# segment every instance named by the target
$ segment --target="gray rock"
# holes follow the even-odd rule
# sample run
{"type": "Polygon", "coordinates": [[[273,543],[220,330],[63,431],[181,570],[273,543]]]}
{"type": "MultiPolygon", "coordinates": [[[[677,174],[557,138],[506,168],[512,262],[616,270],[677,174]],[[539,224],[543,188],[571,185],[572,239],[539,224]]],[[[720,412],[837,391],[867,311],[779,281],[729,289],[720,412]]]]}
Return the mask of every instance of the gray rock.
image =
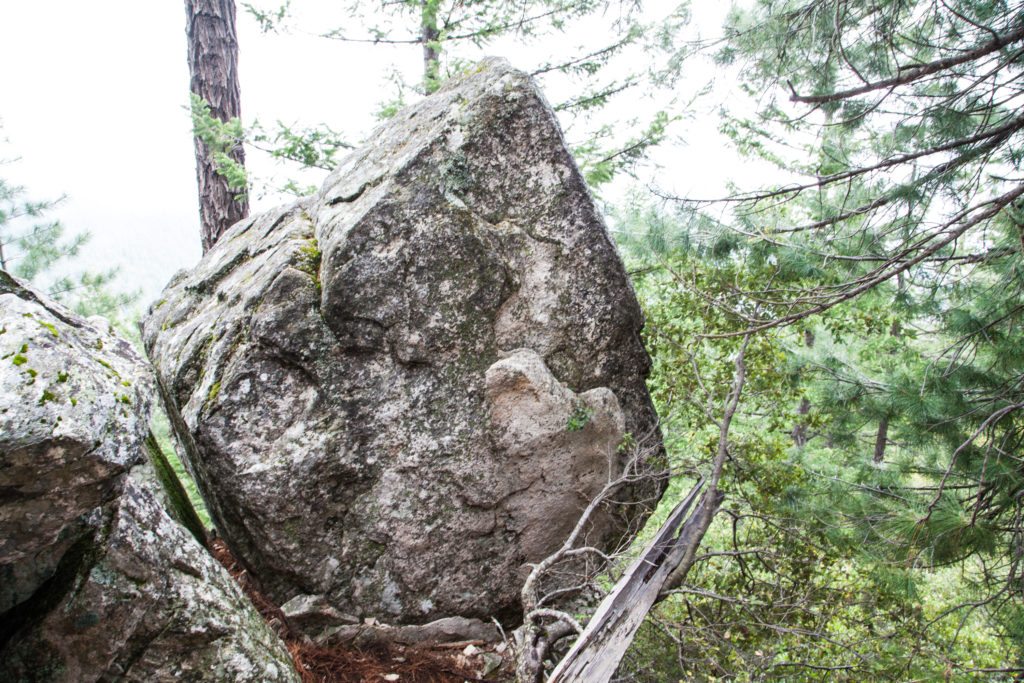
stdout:
{"type": "Polygon", "coordinates": [[[115,511],[96,514],[97,534],[68,554],[52,585],[45,588],[57,594],[30,601],[32,608],[54,599],[53,607],[42,614],[29,615],[25,625],[0,652],[0,679],[15,681],[89,681],[93,680],[158,681],[299,681],[286,649],[223,569],[158,503],[157,484],[148,466],[136,466],[126,480],[115,511]]]}
{"type": "MultiPolygon", "coordinates": [[[[450,616],[514,618],[527,565],[549,554],[562,540],[593,493],[624,465],[616,447],[625,432],[650,439],[651,452],[661,452],[655,417],[644,382],[650,363],[640,341],[641,314],[620,259],[565,144],[552,111],[528,76],[492,60],[400,114],[342,162],[317,196],[234,225],[193,271],[176,276],[145,319],[143,334],[174,428],[219,531],[279,604],[299,595],[323,595],[337,611],[399,624],[422,624],[450,616]]],[[[647,508],[638,504],[624,517],[600,516],[587,535],[595,545],[613,544],[647,508]]],[[[654,505],[661,488],[651,481],[622,495],[654,505]]]]}
{"type": "Polygon", "coordinates": [[[504,664],[504,660],[502,656],[493,652],[485,651],[480,656],[483,664],[480,675],[482,678],[486,678],[500,669],[504,664]]]}
{"type": "Polygon", "coordinates": [[[53,573],[64,552],[92,529],[85,519],[92,510],[116,500],[124,473],[143,456],[139,445],[146,434],[153,385],[150,370],[127,342],[113,335],[108,325],[97,328],[61,307],[46,303],[43,295],[19,283],[0,270],[0,495],[0,614],[31,595],[53,573]]]}
{"type": "Polygon", "coordinates": [[[4,602],[0,612],[0,681],[298,681],[286,650],[224,570],[187,531],[167,515],[149,465],[142,462],[153,380],[143,360],[105,325],[99,329],[0,272],[0,574],[4,602]]]}

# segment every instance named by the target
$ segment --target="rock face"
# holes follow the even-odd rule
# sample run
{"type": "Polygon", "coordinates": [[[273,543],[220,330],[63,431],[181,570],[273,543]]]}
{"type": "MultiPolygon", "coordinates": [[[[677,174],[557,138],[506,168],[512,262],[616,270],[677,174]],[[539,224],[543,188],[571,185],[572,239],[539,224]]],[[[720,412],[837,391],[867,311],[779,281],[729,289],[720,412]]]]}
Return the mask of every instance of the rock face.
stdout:
{"type": "MultiPolygon", "coordinates": [[[[233,226],[192,272],[175,277],[144,323],[144,340],[184,452],[220,532],[278,603],[314,595],[342,613],[402,624],[420,624],[446,617],[514,616],[525,568],[558,547],[593,494],[625,464],[617,448],[627,431],[659,451],[656,419],[644,382],[650,364],[639,337],[641,313],[615,248],[565,144],[551,109],[530,79],[499,61],[489,61],[378,129],[363,148],[348,155],[316,196],[233,226]]],[[[587,536],[596,545],[619,540],[628,521],[604,514],[587,536]]],[[[626,494],[654,503],[661,489],[651,482],[626,494]]]]}
{"type": "Polygon", "coordinates": [[[0,681],[128,680],[133,681],[297,681],[287,653],[224,570],[165,510],[149,467],[141,463],[154,382],[143,360],[101,320],[85,321],[0,272],[0,681]]]}
{"type": "Polygon", "coordinates": [[[0,491],[0,613],[27,599],[53,573],[61,559],[80,538],[93,532],[89,515],[95,508],[112,505],[119,493],[124,473],[141,458],[139,445],[147,429],[152,380],[143,360],[122,340],[56,306],[48,306],[41,295],[20,285],[0,270],[0,491]]]}

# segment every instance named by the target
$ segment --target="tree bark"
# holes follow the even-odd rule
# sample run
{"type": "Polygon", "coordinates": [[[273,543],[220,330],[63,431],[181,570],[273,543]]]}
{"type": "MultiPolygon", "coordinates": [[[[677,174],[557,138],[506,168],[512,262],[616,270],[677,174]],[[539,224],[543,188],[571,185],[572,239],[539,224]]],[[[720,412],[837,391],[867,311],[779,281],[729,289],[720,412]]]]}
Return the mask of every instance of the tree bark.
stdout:
{"type": "MultiPolygon", "coordinates": [[[[802,398],[797,410],[797,420],[791,432],[791,436],[796,446],[801,447],[805,446],[808,440],[808,428],[805,417],[810,413],[811,405],[810,400],[805,396],[802,398]]],[[[813,332],[809,330],[804,330],[804,344],[806,348],[813,348],[815,340],[813,332]]]]}
{"type": "MultiPolygon", "coordinates": [[[[236,13],[234,0],[186,0],[188,59],[191,77],[190,90],[208,103],[211,115],[223,122],[240,116],[240,89],[238,75],[238,46],[235,22],[236,13]]],[[[218,174],[215,162],[205,144],[198,137],[194,139],[203,251],[207,252],[227,228],[248,215],[248,201],[246,197],[236,198],[225,177],[218,174]]],[[[244,149],[239,145],[228,153],[237,162],[244,165],[244,149]]]]}
{"type": "Polygon", "coordinates": [[[874,450],[873,461],[876,465],[883,463],[887,442],[887,437],[889,421],[888,417],[883,417],[879,423],[874,450]]]}
{"type": "Polygon", "coordinates": [[[807,424],[802,420],[810,413],[811,403],[807,397],[802,397],[801,401],[798,407],[797,412],[798,419],[791,432],[791,436],[796,446],[801,447],[805,446],[808,440],[807,433],[807,424]]]}
{"type": "Polygon", "coordinates": [[[440,70],[440,49],[439,44],[440,32],[438,26],[438,4],[436,0],[422,0],[421,13],[421,34],[420,39],[422,44],[424,68],[424,92],[429,94],[437,90],[439,86],[440,70]]]}

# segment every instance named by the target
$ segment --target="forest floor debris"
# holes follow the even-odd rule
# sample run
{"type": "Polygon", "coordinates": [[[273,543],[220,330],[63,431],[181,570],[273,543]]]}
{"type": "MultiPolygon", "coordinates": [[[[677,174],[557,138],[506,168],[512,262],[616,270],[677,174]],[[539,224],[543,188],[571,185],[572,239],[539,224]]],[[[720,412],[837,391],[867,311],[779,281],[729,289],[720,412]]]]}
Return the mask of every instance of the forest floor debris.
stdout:
{"type": "Polygon", "coordinates": [[[493,663],[502,656],[483,642],[446,643],[435,646],[406,646],[392,644],[361,648],[342,645],[321,646],[293,633],[279,607],[260,592],[256,582],[236,559],[222,539],[213,539],[210,544],[211,552],[237,582],[265,620],[284,642],[304,683],[363,683],[376,681],[406,683],[458,683],[482,681],[497,682],[509,680],[506,666],[494,668],[493,663]]]}

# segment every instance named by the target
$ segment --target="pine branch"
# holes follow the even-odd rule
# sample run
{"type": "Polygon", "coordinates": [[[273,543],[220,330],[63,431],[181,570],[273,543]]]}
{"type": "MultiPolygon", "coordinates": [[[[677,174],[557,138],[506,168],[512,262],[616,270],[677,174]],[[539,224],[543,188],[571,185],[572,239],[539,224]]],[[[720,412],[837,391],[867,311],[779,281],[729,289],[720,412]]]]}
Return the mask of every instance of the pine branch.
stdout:
{"type": "Polygon", "coordinates": [[[979,46],[960,55],[937,60],[924,64],[901,68],[905,71],[898,76],[879,81],[871,82],[859,87],[823,95],[802,96],[797,93],[791,82],[787,81],[791,94],[790,100],[798,103],[813,104],[833,103],[878,90],[893,90],[898,87],[912,83],[925,77],[978,59],[1024,39],[1024,26],[1011,32],[997,37],[979,46]]]}
{"type": "MultiPolygon", "coordinates": [[[[843,294],[828,297],[823,303],[749,327],[739,331],[700,335],[701,338],[716,339],[743,336],[787,325],[832,308],[842,302],[850,300],[922,262],[956,240],[973,227],[997,215],[1013,201],[1024,195],[1024,183],[1012,191],[976,206],[967,208],[935,231],[925,236],[917,243],[906,248],[869,274],[846,284],[849,289],[843,294]],[[968,217],[970,213],[988,204],[989,208],[972,217],[968,217]],[[946,237],[938,239],[944,232],[946,237]]],[[[803,302],[796,300],[789,303],[794,307],[803,302]]]]}

